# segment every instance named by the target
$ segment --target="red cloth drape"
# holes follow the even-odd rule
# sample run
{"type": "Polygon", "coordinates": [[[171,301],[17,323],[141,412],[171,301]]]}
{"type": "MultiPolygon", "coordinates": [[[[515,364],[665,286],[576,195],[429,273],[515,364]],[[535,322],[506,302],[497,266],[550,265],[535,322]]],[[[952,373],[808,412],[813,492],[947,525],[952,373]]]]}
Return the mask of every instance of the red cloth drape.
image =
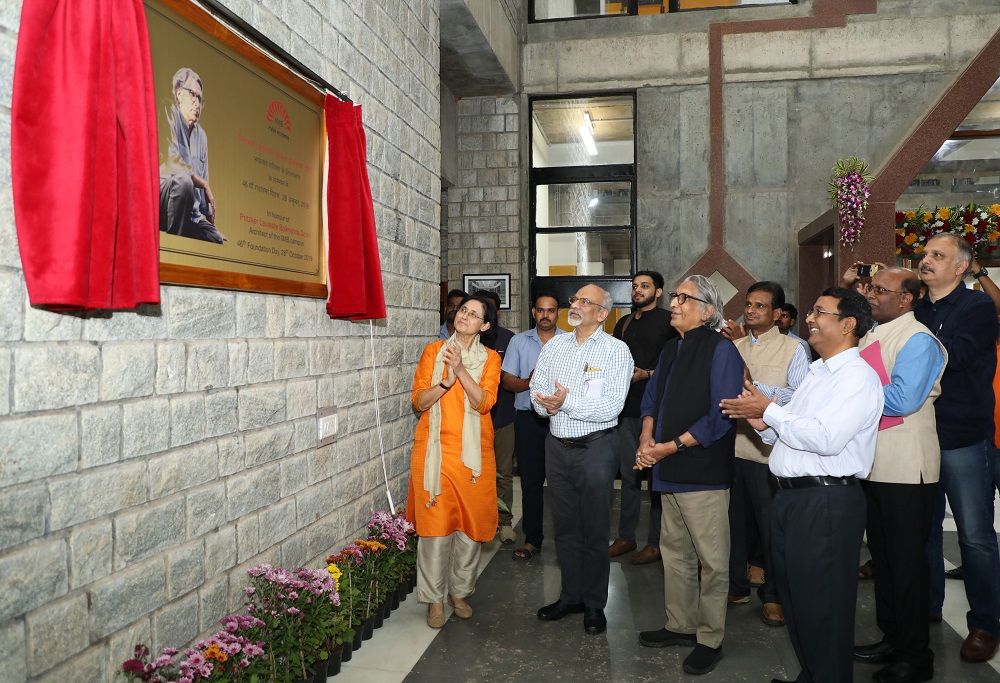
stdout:
{"type": "Polygon", "coordinates": [[[329,235],[329,256],[328,261],[330,298],[327,303],[327,311],[331,318],[344,318],[353,320],[386,318],[386,312],[372,198],[366,162],[366,144],[361,107],[328,95],[324,104],[329,150],[329,176],[327,192],[329,235]]]}
{"type": "Polygon", "coordinates": [[[31,0],[22,5],[13,85],[11,158],[15,216],[21,256],[30,302],[55,308],[88,309],[131,308],[141,303],[159,303],[158,202],[157,142],[154,87],[147,26],[142,0],[31,0]]]}

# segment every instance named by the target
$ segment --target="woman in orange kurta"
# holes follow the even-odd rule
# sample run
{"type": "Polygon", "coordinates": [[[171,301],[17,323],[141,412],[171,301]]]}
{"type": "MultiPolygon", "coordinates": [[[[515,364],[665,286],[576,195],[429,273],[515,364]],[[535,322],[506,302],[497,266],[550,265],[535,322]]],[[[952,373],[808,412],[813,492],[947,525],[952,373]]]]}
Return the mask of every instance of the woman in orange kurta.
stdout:
{"type": "Polygon", "coordinates": [[[495,536],[498,520],[493,424],[489,413],[496,400],[501,363],[498,353],[481,345],[479,336],[497,328],[497,313],[491,302],[478,294],[464,298],[455,319],[455,332],[449,340],[434,342],[425,348],[415,373],[411,403],[422,413],[415,433],[406,517],[415,523],[418,536],[417,601],[428,603],[427,624],[438,629],[445,624],[444,601],[446,596],[459,618],[472,618],[472,609],[465,599],[474,592],[481,545],[495,536]]]}

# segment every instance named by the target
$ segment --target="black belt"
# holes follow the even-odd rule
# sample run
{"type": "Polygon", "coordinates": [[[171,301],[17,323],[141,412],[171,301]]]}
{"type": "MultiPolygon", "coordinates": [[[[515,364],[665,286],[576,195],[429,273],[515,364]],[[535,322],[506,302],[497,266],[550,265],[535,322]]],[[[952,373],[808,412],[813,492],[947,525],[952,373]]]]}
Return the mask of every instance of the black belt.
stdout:
{"type": "Polygon", "coordinates": [[[858,481],[856,477],[811,476],[791,477],[784,477],[774,476],[773,479],[778,490],[782,490],[815,487],[820,486],[843,486],[856,484],[858,481]]]}
{"type": "Polygon", "coordinates": [[[552,436],[558,441],[566,447],[571,448],[580,448],[584,447],[591,442],[605,435],[614,432],[614,427],[596,431],[581,437],[573,438],[564,438],[552,436]]]}

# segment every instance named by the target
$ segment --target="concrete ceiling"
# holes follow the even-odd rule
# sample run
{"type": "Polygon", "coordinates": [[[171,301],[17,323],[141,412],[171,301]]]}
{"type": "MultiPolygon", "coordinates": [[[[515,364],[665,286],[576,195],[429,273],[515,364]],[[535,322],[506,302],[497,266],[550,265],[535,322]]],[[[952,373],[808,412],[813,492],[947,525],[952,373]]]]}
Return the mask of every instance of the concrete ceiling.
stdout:
{"type": "Polygon", "coordinates": [[[515,92],[514,86],[467,6],[464,0],[441,0],[441,24],[440,28],[441,48],[441,81],[456,97],[497,96],[515,92]]]}

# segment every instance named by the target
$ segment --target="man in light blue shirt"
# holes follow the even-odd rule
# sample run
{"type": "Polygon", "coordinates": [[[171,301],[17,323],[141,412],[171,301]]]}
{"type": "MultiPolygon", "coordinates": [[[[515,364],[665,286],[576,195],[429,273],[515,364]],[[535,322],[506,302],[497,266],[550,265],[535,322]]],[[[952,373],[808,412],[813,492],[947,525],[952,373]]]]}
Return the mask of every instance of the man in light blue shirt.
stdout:
{"type": "Polygon", "coordinates": [[[531,402],[537,414],[550,417],[550,433],[546,440],[546,469],[562,583],[559,600],[538,610],[538,618],[551,622],[571,614],[584,612],[584,630],[593,636],[605,632],[607,624],[604,610],[607,600],[610,569],[609,540],[615,475],[620,465],[614,448],[615,430],[635,367],[628,346],[601,329],[614,302],[610,293],[595,285],[586,285],[570,298],[569,324],[575,328],[575,334],[556,337],[543,347],[530,381],[531,402]]]}
{"type": "Polygon", "coordinates": [[[522,526],[525,536],[525,544],[512,552],[515,561],[527,561],[540,552],[543,539],[543,488],[545,480],[545,440],[549,431],[548,418],[537,415],[531,404],[529,383],[542,347],[555,336],[565,333],[557,327],[559,304],[556,296],[548,292],[538,292],[535,297],[531,311],[535,327],[514,336],[508,344],[502,367],[501,384],[508,391],[515,393],[514,404],[515,411],[514,424],[515,442],[522,495],[522,526]]]}

